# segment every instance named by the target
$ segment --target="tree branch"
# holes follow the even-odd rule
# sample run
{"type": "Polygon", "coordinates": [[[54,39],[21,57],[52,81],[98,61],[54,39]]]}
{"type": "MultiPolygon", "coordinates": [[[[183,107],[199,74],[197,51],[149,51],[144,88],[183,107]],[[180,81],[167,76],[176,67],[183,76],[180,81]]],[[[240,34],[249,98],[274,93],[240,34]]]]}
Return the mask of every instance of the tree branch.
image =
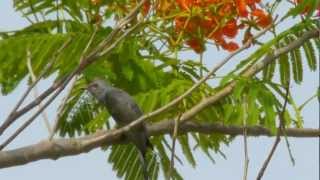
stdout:
{"type": "MultiPolygon", "coordinates": [[[[278,49],[265,56],[263,60],[257,63],[252,66],[241,75],[244,77],[250,77],[254,75],[260,71],[266,66],[276,59],[281,55],[286,53],[302,45],[308,40],[319,36],[319,29],[315,29],[304,33],[301,37],[296,40],[292,42],[287,46],[278,49]]],[[[206,98],[196,105],[189,110],[184,113],[181,118],[181,122],[182,124],[192,118],[201,111],[207,107],[214,104],[231,93],[236,85],[238,81],[234,80],[230,82],[230,83],[215,94],[206,98]]],[[[150,113],[144,115],[127,125],[117,130],[117,133],[121,133],[129,131],[132,128],[138,125],[147,119],[159,114],[166,110],[170,107],[176,105],[182,99],[189,94],[200,85],[198,84],[206,81],[207,76],[205,76],[195,84],[182,95],[172,101],[164,106],[150,113]]],[[[215,68],[208,73],[214,72],[215,68]]],[[[225,61],[229,59],[227,58],[225,61]]]]}
{"type": "Polygon", "coordinates": [[[132,11],[130,11],[128,15],[118,22],[119,23],[113,30],[106,38],[106,39],[99,43],[95,49],[90,52],[87,56],[81,59],[79,64],[70,74],[56,82],[31,102],[19,110],[18,109],[22,103],[33,87],[39,80],[32,84],[12,111],[0,127],[0,135],[17,119],[41,103],[41,102],[58,89],[64,88],[75,75],[79,74],[88,66],[94,62],[100,57],[109,53],[112,49],[116,47],[121,40],[122,40],[136,28],[139,23],[135,24],[130,28],[122,33],[119,38],[117,35],[121,32],[122,28],[135,18],[140,8],[146,0],[141,0],[132,11]],[[116,41],[112,39],[117,38],[116,41]]]}
{"type": "MultiPolygon", "coordinates": [[[[24,164],[43,159],[57,159],[61,157],[75,155],[86,152],[104,145],[122,144],[127,142],[122,136],[123,131],[119,129],[115,129],[111,130],[106,130],[100,131],[94,134],[78,138],[47,140],[42,141],[36,144],[27,146],[13,150],[3,151],[0,152],[0,168],[5,168],[24,164]]],[[[189,121],[179,125],[179,129],[178,131],[180,135],[190,132],[197,132],[207,134],[217,133],[234,136],[239,135],[243,135],[243,127],[239,126],[228,126],[216,123],[201,123],[201,124],[189,121]]],[[[150,136],[155,136],[163,134],[171,134],[174,128],[174,121],[168,120],[147,126],[148,134],[150,136]]],[[[307,128],[303,129],[291,128],[286,128],[285,135],[293,137],[320,137],[320,129],[311,129],[307,128]]],[[[252,127],[247,127],[247,136],[274,136],[271,131],[265,128],[257,126],[252,127]]],[[[282,136],[285,133],[281,133],[282,136]]]]}
{"type": "MultiPolygon", "coordinates": [[[[269,64],[277,59],[281,55],[289,52],[296,48],[300,47],[301,46],[307,41],[310,39],[314,38],[319,37],[320,33],[320,29],[314,29],[316,30],[311,30],[302,34],[299,38],[292,42],[288,45],[284,47],[275,50],[264,57],[264,59],[258,62],[249,68],[249,69],[242,73],[243,78],[244,77],[250,77],[256,74],[269,64]]],[[[226,86],[219,91],[213,95],[205,99],[196,105],[188,111],[184,113],[181,119],[182,122],[189,120],[201,111],[210,105],[214,104],[231,93],[238,82],[234,79],[230,84],[226,86]]]]}

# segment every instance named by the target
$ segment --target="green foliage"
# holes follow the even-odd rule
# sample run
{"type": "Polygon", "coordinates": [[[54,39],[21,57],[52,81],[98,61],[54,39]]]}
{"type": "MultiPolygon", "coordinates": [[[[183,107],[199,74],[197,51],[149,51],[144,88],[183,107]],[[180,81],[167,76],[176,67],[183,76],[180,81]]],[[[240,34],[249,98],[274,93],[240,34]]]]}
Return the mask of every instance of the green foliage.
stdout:
{"type": "MultiPolygon", "coordinates": [[[[129,179],[138,180],[143,179],[143,177],[142,168],[137,149],[132,144],[128,144],[126,145],[115,145],[111,147],[111,152],[109,156],[108,161],[112,164],[113,168],[117,173],[118,178],[119,177],[124,177],[125,180],[129,179]]],[[[147,154],[147,169],[149,177],[151,180],[155,180],[158,178],[159,170],[160,163],[158,162],[156,154],[153,154],[153,152],[151,152],[147,154]]]]}
{"type": "Polygon", "coordinates": [[[310,69],[310,70],[315,71],[317,68],[317,61],[316,63],[317,59],[315,49],[313,46],[313,44],[309,41],[307,42],[303,45],[303,49],[306,57],[307,63],[308,61],[308,65],[310,69]]]}
{"type": "MultiPolygon", "coordinates": [[[[82,89],[86,86],[87,82],[96,77],[102,77],[108,79],[112,84],[125,90],[135,97],[136,101],[145,113],[150,112],[166,104],[184,92],[193,85],[190,74],[196,74],[196,72],[188,73],[173,73],[169,72],[164,69],[154,65],[151,60],[145,60],[138,51],[139,45],[136,40],[132,39],[124,42],[112,53],[102,61],[93,64],[84,71],[83,75],[78,78],[72,90],[60,120],[59,130],[61,135],[66,135],[73,136],[77,132],[91,133],[99,129],[104,128],[106,123],[108,123],[109,115],[104,108],[96,104],[96,102],[85,94],[82,89]]],[[[139,178],[138,171],[140,164],[138,160],[132,160],[136,155],[135,151],[131,151],[132,156],[126,156],[119,159],[114,159],[110,157],[109,161],[114,165],[114,169],[118,175],[127,179],[135,177],[139,178]],[[132,168],[125,168],[126,163],[122,162],[136,162],[130,166],[132,168]]],[[[159,155],[162,157],[159,165],[151,165],[155,175],[159,174],[157,168],[161,167],[164,172],[167,172],[169,168],[169,158],[162,159],[168,156],[166,151],[161,143],[156,143],[155,147],[159,151],[159,155]],[[158,148],[163,149],[161,152],[158,148]]],[[[206,85],[200,87],[200,91],[189,97],[179,105],[183,108],[189,108],[196,104],[210,88],[206,85]]],[[[183,147],[183,151],[190,163],[195,165],[195,161],[188,143],[187,139],[180,137],[179,141],[183,147]]],[[[181,109],[172,108],[162,114],[151,119],[151,121],[159,121],[164,119],[173,118],[181,109]]],[[[111,152],[112,156],[118,156],[120,152],[129,151],[126,146],[111,147],[111,152]]],[[[215,113],[211,108],[204,111],[206,113],[211,115],[215,113]]],[[[172,173],[179,179],[182,177],[176,170],[172,173]]],[[[216,139],[216,144],[220,141],[216,139]]]]}
{"type": "MultiPolygon", "coordinates": [[[[293,50],[287,54],[281,55],[279,59],[278,59],[280,79],[281,84],[285,85],[289,82],[291,78],[290,67],[291,67],[291,71],[293,75],[293,78],[296,83],[301,83],[303,80],[303,70],[305,69],[303,66],[303,59],[306,59],[309,67],[311,71],[315,71],[317,66],[316,55],[316,51],[313,44],[313,40],[309,40],[301,47],[297,48],[293,50]],[[305,57],[303,58],[301,52],[304,52],[305,57]],[[290,65],[291,62],[291,66],[290,65]]],[[[279,47],[289,46],[288,45],[299,37],[303,33],[300,31],[298,31],[294,28],[290,29],[291,33],[288,33],[284,38],[284,39],[279,42],[280,46],[279,47]]],[[[276,63],[271,63],[264,71],[264,78],[267,80],[271,80],[274,76],[274,72],[276,63]]],[[[315,28],[312,20],[311,22],[305,22],[306,26],[305,25],[306,30],[310,29],[315,28]]]]}
{"type": "Polygon", "coordinates": [[[245,120],[247,125],[251,126],[260,125],[270,128],[275,133],[276,125],[277,109],[281,108],[281,105],[275,93],[267,86],[268,82],[257,79],[246,79],[242,78],[239,79],[236,87],[233,92],[228,104],[223,105],[225,114],[224,114],[226,122],[232,124],[243,125],[245,120]]]}
{"type": "MultiPolygon", "coordinates": [[[[30,58],[34,72],[37,77],[42,71],[47,69],[44,76],[45,78],[57,73],[58,78],[66,76],[68,74],[77,66],[91,35],[90,33],[78,32],[74,32],[59,34],[61,33],[52,34],[47,32],[43,33],[39,33],[39,28],[34,29],[30,27],[25,33],[17,33],[0,41],[0,47],[3,51],[0,52],[0,85],[2,94],[6,94],[11,92],[16,87],[20,81],[28,75],[26,55],[28,51],[32,54],[30,58]],[[66,44],[66,47],[59,52],[57,51],[66,44]],[[54,64],[48,69],[46,68],[49,64],[54,64]]],[[[102,38],[108,34],[109,30],[107,27],[97,33],[93,46],[100,42],[102,38]]]]}
{"type": "Polygon", "coordinates": [[[290,71],[290,66],[288,54],[284,54],[280,56],[278,61],[277,61],[279,64],[280,80],[281,84],[287,84],[290,82],[290,78],[291,74],[290,71]]]}
{"type": "Polygon", "coordinates": [[[189,139],[189,135],[187,134],[188,135],[184,135],[180,136],[177,138],[181,146],[183,152],[186,158],[190,164],[194,167],[196,166],[196,161],[192,153],[192,151],[190,147],[189,139]]]}
{"type": "MultiPolygon", "coordinates": [[[[240,62],[237,66],[229,75],[225,77],[223,83],[231,79],[231,75],[237,72],[243,72],[252,65],[263,58],[263,57],[269,53],[271,49],[275,50],[279,48],[284,47],[288,45],[293,41],[299,37],[304,32],[309,30],[318,28],[316,20],[309,19],[295,25],[279,34],[271,40],[265,43],[254,53],[247,58],[240,62]]],[[[303,79],[302,74],[303,73],[302,55],[300,51],[303,51],[307,60],[309,64],[310,69],[314,71],[317,63],[313,58],[316,54],[317,51],[313,44],[317,44],[317,40],[314,39],[307,42],[308,43],[307,48],[301,47],[294,50],[295,52],[291,52],[290,57],[286,54],[280,57],[281,60],[277,60],[277,61],[281,67],[279,70],[282,80],[281,82],[286,84],[285,82],[290,82],[290,69],[293,75],[296,83],[300,83],[303,79]],[[290,67],[288,63],[282,61],[290,61],[293,65],[290,67]],[[285,71],[281,71],[282,68],[285,71]]],[[[269,81],[273,78],[276,73],[275,68],[276,70],[277,63],[272,63],[263,70],[264,79],[269,81]]]]}
{"type": "MultiPolygon", "coordinates": [[[[200,76],[200,71],[208,72],[207,68],[200,63],[193,60],[181,60],[175,55],[159,47],[160,36],[151,37],[147,35],[148,28],[142,28],[122,41],[112,52],[99,59],[84,70],[77,78],[73,87],[59,116],[59,132],[61,136],[73,136],[93,133],[100,129],[110,129],[110,116],[106,109],[99,104],[83,90],[92,79],[99,77],[111,82],[115,86],[120,88],[132,95],[145,113],[151,112],[165,105],[189,89],[200,76]]],[[[103,5],[110,5],[103,9],[92,4],[87,0],[73,1],[35,0],[23,1],[15,0],[14,4],[17,10],[36,23],[16,32],[0,32],[0,85],[2,94],[7,94],[13,91],[22,80],[29,77],[26,63],[26,54],[30,50],[33,70],[37,76],[44,72],[44,78],[53,77],[57,80],[70,74],[79,64],[80,58],[95,47],[100,42],[105,39],[112,29],[106,25],[111,22],[105,20],[123,16],[124,12],[112,9],[112,3],[126,5],[128,0],[112,1],[101,0],[103,5]],[[101,25],[93,24],[94,17],[99,14],[106,23],[101,25]],[[92,43],[87,52],[83,52],[96,28],[97,32],[92,43]],[[59,51],[65,44],[66,47],[59,51]]],[[[288,12],[287,16],[297,16],[307,7],[311,5],[310,11],[305,20],[276,35],[273,39],[263,44],[247,58],[239,62],[236,68],[222,79],[217,87],[213,87],[205,83],[175,107],[171,108],[159,115],[147,120],[151,122],[158,122],[165,119],[171,119],[193,107],[202,100],[218,92],[232,80],[238,82],[232,94],[199,112],[193,119],[194,122],[217,122],[229,125],[243,125],[244,121],[250,126],[260,125],[268,128],[275,133],[278,116],[285,99],[285,89],[292,80],[299,84],[303,81],[303,75],[307,67],[313,71],[317,69],[320,44],[319,38],[308,41],[301,47],[279,57],[279,59],[264,68],[262,74],[251,78],[242,78],[241,74],[264,57],[273,50],[288,46],[293,41],[300,37],[302,33],[311,29],[319,28],[318,22],[310,18],[319,0],[303,1],[303,2],[288,12]],[[274,79],[279,74],[279,83],[274,79]]],[[[225,155],[220,151],[221,144],[227,144],[232,141],[232,137],[219,134],[211,134],[189,133],[178,137],[177,140],[188,163],[195,167],[197,163],[192,151],[200,150],[214,163],[215,154],[225,155]],[[191,147],[191,142],[195,142],[195,147],[191,147]]],[[[110,155],[108,159],[117,175],[127,180],[142,178],[141,167],[136,148],[131,144],[115,145],[110,148],[110,155]]],[[[155,149],[148,153],[148,170],[150,179],[159,179],[160,171],[167,179],[170,166],[170,158],[171,152],[168,146],[170,138],[166,136],[158,136],[151,139],[155,149]]],[[[289,93],[288,102],[293,111],[285,110],[284,117],[287,127],[293,126],[302,127],[303,121],[301,114],[301,106],[297,106],[289,93]]],[[[173,169],[173,179],[184,179],[177,169],[173,169]]]]}
{"type": "Polygon", "coordinates": [[[309,18],[313,15],[315,11],[320,4],[320,1],[318,0],[303,0],[295,7],[289,10],[285,17],[291,16],[296,17],[294,16],[300,15],[304,13],[306,13],[307,16],[305,17],[309,18]]]}
{"type": "MultiPolygon", "coordinates": [[[[161,137],[159,137],[155,138],[155,142],[153,141],[152,141],[159,153],[160,159],[161,167],[163,171],[163,173],[167,180],[169,178],[170,166],[170,158],[169,158],[171,154],[167,152],[170,152],[170,150],[167,150],[164,145],[166,140],[162,135],[161,137]]],[[[183,179],[181,175],[178,172],[176,168],[173,168],[172,172],[171,173],[172,177],[176,180],[181,180],[183,179]]]]}
{"type": "Polygon", "coordinates": [[[64,0],[60,1],[50,0],[33,0],[27,1],[15,0],[13,5],[17,8],[16,9],[23,12],[28,12],[24,14],[26,15],[30,15],[39,16],[39,14],[46,15],[53,15],[56,13],[62,13],[62,14],[66,13],[70,16],[75,20],[84,20],[85,15],[84,11],[87,10],[91,9],[90,5],[90,1],[86,0],[70,1],[64,0]]]}

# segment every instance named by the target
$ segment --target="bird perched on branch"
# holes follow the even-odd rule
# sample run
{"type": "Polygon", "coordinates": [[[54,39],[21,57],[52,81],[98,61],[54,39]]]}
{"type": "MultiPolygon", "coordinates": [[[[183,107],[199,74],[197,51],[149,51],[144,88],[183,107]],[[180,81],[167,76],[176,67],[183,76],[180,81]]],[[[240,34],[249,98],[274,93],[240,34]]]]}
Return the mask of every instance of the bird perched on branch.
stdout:
{"type": "MultiPolygon", "coordinates": [[[[118,125],[125,126],[129,124],[143,115],[141,110],[130,95],[126,92],[118,88],[112,86],[101,79],[96,79],[88,85],[87,90],[101,103],[106,107],[111,115],[118,125]]],[[[152,145],[149,140],[147,136],[146,128],[144,123],[141,123],[125,133],[126,138],[127,138],[138,148],[143,169],[144,180],[147,180],[148,178],[146,159],[146,153],[148,147],[152,148],[152,145]]]]}

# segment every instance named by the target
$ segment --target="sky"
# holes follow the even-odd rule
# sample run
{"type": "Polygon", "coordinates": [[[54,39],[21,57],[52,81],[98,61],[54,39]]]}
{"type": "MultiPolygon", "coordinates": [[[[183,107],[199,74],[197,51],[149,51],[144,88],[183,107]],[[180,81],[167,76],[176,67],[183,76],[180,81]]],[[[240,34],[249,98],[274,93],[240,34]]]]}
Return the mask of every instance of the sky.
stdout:
{"type": "MultiPolygon", "coordinates": [[[[107,162],[107,158],[108,154],[98,149],[76,156],[64,157],[55,161],[53,160],[42,160],[30,163],[26,165],[13,167],[0,170],[0,179],[4,180],[31,179],[44,179],[48,180],[65,179],[75,179],[82,180],[86,179],[105,180],[113,180],[117,179],[111,167],[107,162]]],[[[290,161],[290,158],[284,141],[281,141],[266,171],[263,179],[268,180],[274,179],[309,180],[319,180],[319,146],[317,138],[289,138],[292,152],[296,162],[294,167],[290,161]]],[[[243,137],[239,136],[228,146],[223,146],[221,150],[226,156],[227,160],[219,155],[214,155],[215,165],[199,151],[195,151],[194,154],[197,160],[197,165],[194,169],[185,161],[184,165],[177,165],[186,180],[203,179],[216,179],[233,180],[242,179],[243,175],[244,156],[243,147],[243,137]]],[[[274,138],[260,137],[248,137],[249,159],[248,179],[255,179],[264,161],[267,156],[274,141],[274,138]]],[[[6,31],[18,29],[26,26],[28,23],[20,14],[16,13],[12,7],[12,1],[8,0],[2,0],[0,3],[0,31],[6,31]]],[[[42,120],[38,118],[35,122],[22,133],[7,149],[11,149],[39,142],[39,141],[48,137],[48,133],[42,120]]],[[[306,71],[304,81],[300,86],[293,84],[293,96],[296,97],[298,104],[302,103],[314,93],[319,81],[318,73],[306,71]]],[[[14,92],[6,96],[0,95],[0,123],[3,122],[8,113],[23,93],[27,86],[24,80],[14,92]]],[[[315,128],[319,127],[319,103],[314,99],[303,111],[304,122],[305,127],[315,128]]],[[[205,62],[208,67],[212,67],[227,54],[211,50],[204,55],[205,62]]],[[[62,97],[61,96],[45,111],[53,122],[56,109],[62,97]]],[[[1,143],[31,114],[28,114],[22,118],[0,138],[1,143]]],[[[43,90],[52,83],[52,78],[40,82],[38,86],[39,91],[43,90]]],[[[230,67],[237,62],[230,62],[226,68],[230,67]]],[[[183,56],[192,58],[191,54],[186,54],[183,56]]],[[[289,24],[284,24],[280,29],[290,25],[290,21],[289,24]]],[[[245,51],[241,56],[247,55],[245,51]]],[[[178,153],[182,151],[178,147],[178,153]]],[[[27,101],[32,99],[32,95],[27,101]]],[[[285,10],[286,6],[281,8],[285,10]]]]}

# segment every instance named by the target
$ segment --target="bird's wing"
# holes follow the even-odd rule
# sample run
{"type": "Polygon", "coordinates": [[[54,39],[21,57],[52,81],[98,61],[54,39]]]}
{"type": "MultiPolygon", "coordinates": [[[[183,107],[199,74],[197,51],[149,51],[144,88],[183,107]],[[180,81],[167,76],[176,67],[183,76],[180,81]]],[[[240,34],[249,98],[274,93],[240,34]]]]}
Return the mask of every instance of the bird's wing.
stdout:
{"type": "Polygon", "coordinates": [[[136,103],[132,100],[133,101],[129,101],[128,103],[129,109],[130,109],[136,114],[139,116],[142,116],[143,112],[142,111],[136,103]]]}
{"type": "Polygon", "coordinates": [[[115,89],[112,92],[112,98],[109,99],[109,101],[111,108],[119,108],[118,111],[120,111],[124,113],[129,114],[132,116],[130,117],[135,119],[143,115],[143,113],[132,97],[129,94],[122,90],[117,88],[113,88],[115,89]]]}

